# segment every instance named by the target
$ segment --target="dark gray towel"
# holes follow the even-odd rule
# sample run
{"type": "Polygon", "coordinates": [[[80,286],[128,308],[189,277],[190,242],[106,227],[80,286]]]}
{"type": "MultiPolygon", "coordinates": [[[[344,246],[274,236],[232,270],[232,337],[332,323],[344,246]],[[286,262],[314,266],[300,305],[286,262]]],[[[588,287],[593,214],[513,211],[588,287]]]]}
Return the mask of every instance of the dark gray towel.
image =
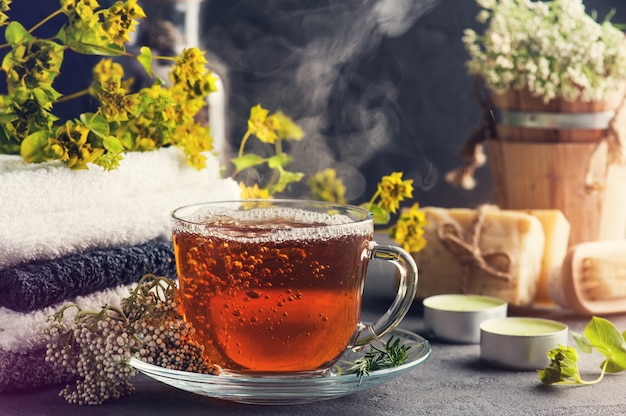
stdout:
{"type": "Polygon", "coordinates": [[[39,387],[67,383],[76,377],[65,370],[53,367],[51,364],[45,361],[46,351],[46,347],[35,350],[17,351],[12,351],[8,352],[0,351],[0,393],[12,392],[39,387]]]}
{"type": "Polygon", "coordinates": [[[139,281],[144,274],[149,273],[176,279],[176,270],[172,243],[168,241],[152,241],[138,245],[94,250],[83,253],[40,262],[30,262],[11,268],[0,270],[0,305],[16,311],[27,312],[46,307],[70,298],[89,294],[99,290],[139,281]]]}

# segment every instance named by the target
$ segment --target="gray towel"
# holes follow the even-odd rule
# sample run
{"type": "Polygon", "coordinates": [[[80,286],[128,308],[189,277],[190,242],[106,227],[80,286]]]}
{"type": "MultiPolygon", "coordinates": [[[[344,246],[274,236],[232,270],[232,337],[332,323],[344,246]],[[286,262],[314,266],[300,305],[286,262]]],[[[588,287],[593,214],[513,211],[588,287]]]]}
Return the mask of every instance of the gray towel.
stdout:
{"type": "MultiPolygon", "coordinates": [[[[46,334],[46,329],[49,325],[48,317],[57,312],[67,305],[75,304],[84,310],[96,311],[105,305],[120,307],[123,299],[128,297],[131,291],[137,285],[133,283],[128,285],[119,286],[92,293],[88,295],[75,297],[58,304],[31,312],[17,312],[8,308],[0,307],[0,393],[70,382],[75,376],[66,371],[60,370],[45,360],[47,342],[53,341],[46,334]]],[[[76,311],[73,307],[64,314],[64,321],[67,325],[74,319],[76,311]]]]}
{"type": "Polygon", "coordinates": [[[138,245],[94,250],[79,254],[38,262],[30,262],[0,271],[0,306],[22,312],[27,312],[46,307],[73,297],[90,294],[96,291],[120,285],[138,282],[147,272],[173,279],[177,276],[172,245],[170,241],[154,241],[138,245]]]}
{"type": "Polygon", "coordinates": [[[34,350],[3,352],[0,353],[0,393],[18,391],[37,387],[68,383],[76,377],[67,371],[55,368],[49,363],[45,361],[46,351],[46,347],[34,350]]]}

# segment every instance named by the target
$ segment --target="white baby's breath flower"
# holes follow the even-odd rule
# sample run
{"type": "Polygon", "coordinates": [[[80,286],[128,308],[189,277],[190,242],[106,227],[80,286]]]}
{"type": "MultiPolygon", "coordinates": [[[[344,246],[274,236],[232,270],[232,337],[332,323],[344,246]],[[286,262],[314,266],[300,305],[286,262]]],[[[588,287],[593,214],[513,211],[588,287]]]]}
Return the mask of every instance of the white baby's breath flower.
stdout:
{"type": "Polygon", "coordinates": [[[586,13],[582,0],[554,0],[546,2],[526,0],[476,0],[483,9],[478,14],[479,20],[489,24],[482,35],[468,29],[464,32],[463,42],[470,57],[467,63],[468,72],[482,77],[490,89],[501,92],[511,88],[526,89],[547,101],[553,98],[560,97],[571,101],[581,99],[586,101],[604,99],[626,76],[626,44],[623,33],[608,22],[598,23],[586,13]]]}
{"type": "Polygon", "coordinates": [[[480,11],[476,18],[477,21],[484,24],[485,23],[488,21],[491,16],[491,14],[485,10],[481,10],[483,11],[480,11]]]}
{"type": "Polygon", "coordinates": [[[499,55],[496,59],[495,63],[496,67],[498,67],[504,69],[511,69],[515,68],[515,67],[512,61],[507,57],[503,55],[499,55]]]}
{"type": "Polygon", "coordinates": [[[482,8],[487,9],[493,9],[496,5],[497,0],[477,0],[477,4],[481,6],[482,8]]]}

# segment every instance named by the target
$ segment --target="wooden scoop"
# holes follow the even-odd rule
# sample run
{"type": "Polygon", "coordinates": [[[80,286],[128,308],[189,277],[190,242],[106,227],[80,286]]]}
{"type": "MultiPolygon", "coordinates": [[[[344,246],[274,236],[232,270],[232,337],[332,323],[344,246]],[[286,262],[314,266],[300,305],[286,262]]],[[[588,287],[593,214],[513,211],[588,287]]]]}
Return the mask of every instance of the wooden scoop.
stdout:
{"type": "Polygon", "coordinates": [[[577,313],[588,315],[599,315],[626,312],[626,241],[619,241],[606,241],[582,243],[572,246],[565,257],[562,269],[561,280],[563,292],[568,305],[577,313]]]}

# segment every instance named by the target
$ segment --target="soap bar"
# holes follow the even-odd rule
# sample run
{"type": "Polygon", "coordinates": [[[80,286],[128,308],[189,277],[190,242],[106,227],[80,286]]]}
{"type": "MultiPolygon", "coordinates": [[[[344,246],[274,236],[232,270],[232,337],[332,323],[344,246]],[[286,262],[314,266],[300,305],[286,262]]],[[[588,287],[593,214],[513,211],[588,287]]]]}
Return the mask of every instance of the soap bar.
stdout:
{"type": "Polygon", "coordinates": [[[423,250],[413,254],[420,272],[417,293],[417,297],[422,298],[438,294],[455,293],[467,293],[500,297],[511,305],[524,306],[533,304],[541,271],[545,240],[543,229],[539,220],[530,214],[518,211],[502,210],[489,206],[485,206],[476,210],[460,208],[449,209],[433,207],[422,208],[428,223],[424,230],[427,243],[423,250]]]}
{"type": "Polygon", "coordinates": [[[571,227],[568,221],[560,210],[531,210],[523,211],[537,218],[541,223],[544,232],[545,242],[544,251],[540,275],[537,287],[537,292],[535,300],[535,304],[542,305],[561,304],[564,296],[560,286],[553,283],[561,280],[561,270],[563,262],[568,250],[568,244],[571,227]]]}
{"type": "Polygon", "coordinates": [[[594,315],[616,313],[626,311],[626,241],[604,241],[580,243],[570,248],[563,262],[562,277],[561,283],[568,306],[577,313],[588,315],[594,315]]]}

